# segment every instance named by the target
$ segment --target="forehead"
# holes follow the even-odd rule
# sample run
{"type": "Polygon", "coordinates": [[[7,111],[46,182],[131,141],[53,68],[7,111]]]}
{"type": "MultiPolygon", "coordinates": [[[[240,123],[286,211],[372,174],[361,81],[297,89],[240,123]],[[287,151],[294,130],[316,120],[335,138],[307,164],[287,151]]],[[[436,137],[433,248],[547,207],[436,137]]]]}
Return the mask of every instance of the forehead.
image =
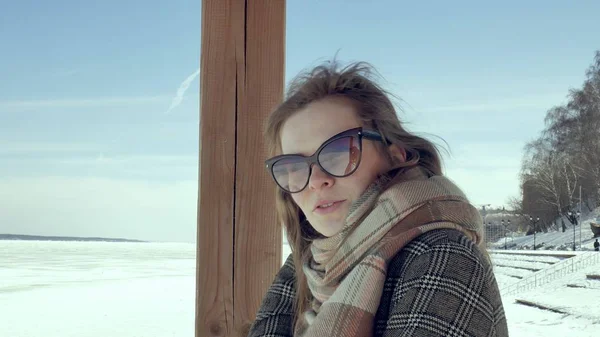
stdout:
{"type": "Polygon", "coordinates": [[[346,130],[357,127],[362,126],[358,118],[355,106],[348,101],[343,99],[334,99],[330,98],[311,103],[304,108],[296,112],[284,123],[281,134],[282,150],[283,154],[288,154],[297,153],[305,155],[310,155],[314,153],[322,143],[334,135],[346,130]]]}

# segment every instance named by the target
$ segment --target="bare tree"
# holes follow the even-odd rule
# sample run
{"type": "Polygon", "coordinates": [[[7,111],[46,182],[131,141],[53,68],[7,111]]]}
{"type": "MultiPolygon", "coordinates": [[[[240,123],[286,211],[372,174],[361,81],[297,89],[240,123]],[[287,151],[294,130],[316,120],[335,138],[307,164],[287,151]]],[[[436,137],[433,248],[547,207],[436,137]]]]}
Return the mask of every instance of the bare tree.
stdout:
{"type": "MultiPolygon", "coordinates": [[[[547,219],[566,218],[573,223],[572,217],[565,216],[571,211],[575,211],[577,202],[591,210],[600,205],[600,50],[595,53],[594,60],[586,72],[586,78],[581,88],[569,90],[567,104],[554,107],[548,110],[544,121],[545,127],[540,137],[526,145],[522,161],[521,176],[521,189],[524,201],[520,205],[514,204],[524,212],[535,213],[547,219]],[[581,198],[578,194],[581,187],[581,198]]],[[[563,222],[563,231],[566,228],[563,222]]]]}
{"type": "Polygon", "coordinates": [[[536,189],[540,191],[540,202],[553,206],[560,215],[565,207],[561,194],[562,190],[561,185],[561,170],[558,170],[555,158],[556,157],[550,143],[547,138],[541,138],[533,142],[527,144],[525,151],[527,157],[524,162],[524,168],[525,172],[522,172],[522,176],[530,182],[536,189]]]}
{"type": "Polygon", "coordinates": [[[586,72],[586,79],[581,89],[573,89],[568,93],[569,101],[566,105],[554,107],[548,111],[545,120],[546,127],[540,139],[546,145],[547,151],[553,151],[565,157],[561,160],[570,162],[570,166],[560,165],[561,174],[566,180],[566,194],[570,196],[573,188],[577,186],[571,178],[575,172],[577,182],[582,188],[582,201],[590,209],[600,204],[600,50],[595,55],[593,63],[586,72]]]}

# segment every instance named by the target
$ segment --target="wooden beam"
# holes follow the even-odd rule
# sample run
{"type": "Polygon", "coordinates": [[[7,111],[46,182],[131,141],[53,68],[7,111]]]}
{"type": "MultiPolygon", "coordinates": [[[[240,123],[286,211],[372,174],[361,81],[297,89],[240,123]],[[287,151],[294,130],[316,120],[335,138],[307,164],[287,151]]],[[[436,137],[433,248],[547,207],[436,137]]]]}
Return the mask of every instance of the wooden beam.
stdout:
{"type": "Polygon", "coordinates": [[[270,112],[282,99],[284,82],[285,0],[203,0],[202,5],[200,162],[199,177],[196,318],[196,336],[242,336],[254,318],[262,298],[281,264],[281,229],[277,223],[274,209],[273,186],[263,166],[266,150],[262,136],[263,123],[270,112]]]}

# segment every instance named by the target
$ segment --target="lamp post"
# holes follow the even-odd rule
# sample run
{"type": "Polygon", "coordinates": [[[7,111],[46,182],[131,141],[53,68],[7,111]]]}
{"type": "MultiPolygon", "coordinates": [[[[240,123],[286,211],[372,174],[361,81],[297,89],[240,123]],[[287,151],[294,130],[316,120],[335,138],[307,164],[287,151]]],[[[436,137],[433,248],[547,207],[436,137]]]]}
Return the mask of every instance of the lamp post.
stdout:
{"type": "Polygon", "coordinates": [[[571,221],[573,229],[573,243],[572,250],[574,251],[576,250],[575,237],[575,226],[573,217],[573,213],[570,211],[568,212],[569,220],[571,221]]]}
{"type": "MultiPolygon", "coordinates": [[[[568,212],[569,218],[573,226],[573,251],[577,250],[576,249],[576,244],[575,227],[578,223],[578,219],[581,213],[579,211],[575,213],[571,211],[568,212]]],[[[581,238],[581,233],[580,236],[581,238]]]]}
{"type": "Polygon", "coordinates": [[[504,249],[507,250],[507,227],[506,227],[504,219],[503,220],[502,218],[501,223],[505,230],[504,237],[505,235],[505,242],[504,249]]]}
{"type": "MultiPolygon", "coordinates": [[[[507,228],[510,227],[511,222],[509,218],[507,221],[507,228]]],[[[513,232],[511,232],[511,246],[513,242],[512,239],[513,241],[512,237],[513,233],[512,235],[513,232]]]]}
{"type": "MultiPolygon", "coordinates": [[[[581,224],[578,223],[579,227],[579,233],[580,249],[582,249],[582,239],[581,226],[582,228],[581,224]]],[[[578,217],[578,221],[579,221],[581,213],[579,210],[577,213],[578,217]]],[[[581,209],[581,206],[580,207],[581,209]]]]}
{"type": "Polygon", "coordinates": [[[506,251],[507,249],[507,229],[510,225],[510,220],[504,221],[506,220],[502,219],[501,222],[505,230],[505,235],[504,233],[505,239],[505,243],[504,247],[506,251]]]}
{"type": "Polygon", "coordinates": [[[536,225],[538,221],[539,223],[539,218],[538,216],[534,222],[534,220],[532,216],[530,216],[530,221],[533,225],[534,235],[534,245],[533,247],[535,251],[536,249],[536,225]]]}
{"type": "Polygon", "coordinates": [[[576,214],[577,214],[576,222],[579,227],[580,237],[580,251],[582,247],[581,240],[581,224],[579,224],[579,221],[581,213],[579,210],[576,214]]]}

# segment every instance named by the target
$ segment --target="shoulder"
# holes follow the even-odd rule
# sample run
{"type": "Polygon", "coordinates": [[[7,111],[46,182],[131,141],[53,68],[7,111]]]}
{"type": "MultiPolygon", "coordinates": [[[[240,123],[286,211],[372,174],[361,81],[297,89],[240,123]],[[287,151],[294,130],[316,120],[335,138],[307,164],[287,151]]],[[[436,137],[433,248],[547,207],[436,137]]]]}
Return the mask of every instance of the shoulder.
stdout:
{"type": "Polygon", "coordinates": [[[413,282],[419,282],[419,287],[428,286],[448,291],[465,292],[465,288],[479,293],[487,291],[490,287],[497,291],[497,285],[493,272],[493,268],[486,253],[481,250],[478,246],[460,231],[451,229],[441,229],[427,232],[416,238],[404,247],[390,262],[388,266],[388,281],[395,284],[396,296],[400,296],[405,289],[414,286],[413,282]]]}
{"type": "Polygon", "coordinates": [[[423,263],[433,263],[439,266],[449,265],[454,265],[461,262],[469,261],[469,264],[491,271],[493,270],[486,253],[481,250],[478,246],[460,231],[452,229],[440,229],[427,232],[415,238],[402,249],[390,262],[388,268],[388,275],[392,275],[397,274],[407,268],[413,269],[419,266],[423,263]]]}
{"type": "Polygon", "coordinates": [[[485,253],[460,231],[449,229],[441,229],[424,233],[409,243],[390,261],[378,317],[378,331],[408,331],[420,336],[437,336],[448,329],[460,328],[460,332],[472,336],[503,336],[506,329],[506,323],[500,293],[493,273],[493,269],[485,253]]]}

